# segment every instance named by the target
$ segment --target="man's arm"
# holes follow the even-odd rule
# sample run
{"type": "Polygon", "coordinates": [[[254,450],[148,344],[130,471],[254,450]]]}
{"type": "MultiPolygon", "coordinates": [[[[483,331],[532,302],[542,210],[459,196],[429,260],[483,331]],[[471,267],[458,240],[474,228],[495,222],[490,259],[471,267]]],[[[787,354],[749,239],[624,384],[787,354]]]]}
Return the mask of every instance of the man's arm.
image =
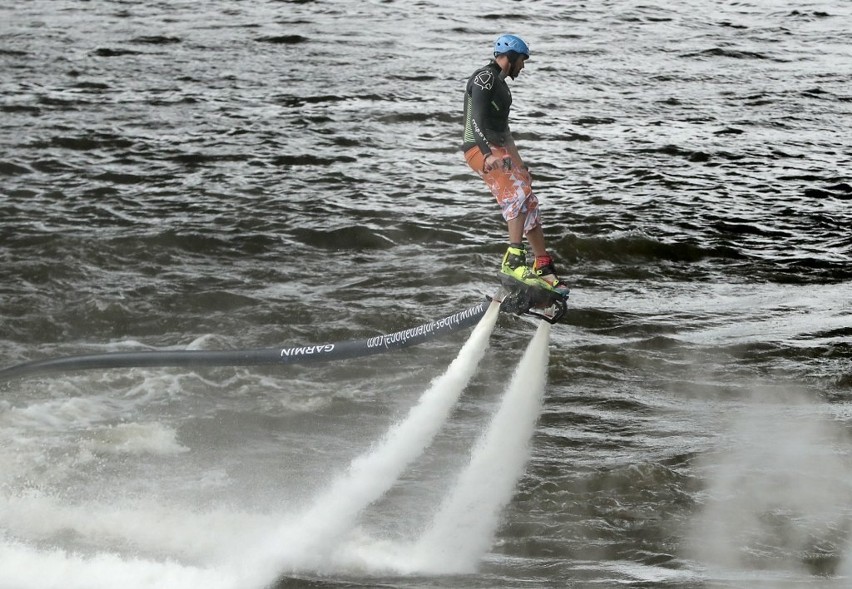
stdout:
{"type": "Polygon", "coordinates": [[[506,139],[505,146],[507,150],[512,156],[516,161],[520,162],[520,166],[526,167],[519,153],[512,134],[510,130],[506,135],[506,139]]]}
{"type": "Polygon", "coordinates": [[[492,99],[495,80],[492,72],[488,70],[483,70],[476,75],[469,87],[470,120],[475,142],[485,157],[492,153],[486,137],[486,123],[488,110],[492,99]]]}

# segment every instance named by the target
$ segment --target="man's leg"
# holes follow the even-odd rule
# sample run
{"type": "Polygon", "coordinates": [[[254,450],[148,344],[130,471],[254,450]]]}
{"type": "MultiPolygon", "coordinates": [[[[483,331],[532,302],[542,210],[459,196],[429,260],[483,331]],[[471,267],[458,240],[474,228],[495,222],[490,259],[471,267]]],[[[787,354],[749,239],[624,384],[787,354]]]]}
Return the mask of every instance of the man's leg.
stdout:
{"type": "Polygon", "coordinates": [[[527,233],[526,237],[533,251],[534,255],[538,258],[547,255],[547,252],[545,244],[545,239],[541,225],[539,224],[527,233]]]}
{"type": "MultiPolygon", "coordinates": [[[[526,237],[535,256],[533,267],[534,273],[552,288],[564,295],[568,295],[568,287],[558,278],[553,261],[546,249],[544,233],[541,224],[539,223],[527,232],[526,237]]],[[[515,224],[509,223],[509,234],[511,243],[521,243],[512,238],[523,233],[525,214],[513,220],[515,224]]]]}
{"type": "Polygon", "coordinates": [[[512,243],[518,244],[522,243],[524,237],[523,233],[526,215],[525,214],[521,214],[507,221],[509,238],[509,242],[512,243]]]}

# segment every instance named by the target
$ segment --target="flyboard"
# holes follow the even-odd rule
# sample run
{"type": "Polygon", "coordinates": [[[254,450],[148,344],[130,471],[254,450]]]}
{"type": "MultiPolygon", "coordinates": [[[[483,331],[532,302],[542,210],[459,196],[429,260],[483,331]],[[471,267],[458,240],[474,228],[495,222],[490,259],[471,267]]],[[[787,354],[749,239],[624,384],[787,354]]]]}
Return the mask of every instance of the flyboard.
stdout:
{"type": "Polygon", "coordinates": [[[504,286],[492,297],[486,297],[486,301],[438,320],[393,333],[377,335],[364,339],[332,343],[239,350],[153,350],[69,356],[32,361],[0,369],[0,380],[71,370],[126,368],[286,365],[301,363],[323,362],[367,356],[416,345],[440,336],[475,325],[484,315],[492,301],[499,302],[501,311],[519,315],[527,314],[552,323],[558,322],[566,313],[565,298],[554,291],[528,286],[508,277],[501,277],[504,286]]]}
{"type": "Polygon", "coordinates": [[[567,314],[567,294],[563,295],[554,290],[541,287],[530,286],[502,273],[500,277],[502,287],[494,299],[499,301],[501,311],[518,315],[530,315],[541,319],[553,324],[557,323],[567,314]]]}

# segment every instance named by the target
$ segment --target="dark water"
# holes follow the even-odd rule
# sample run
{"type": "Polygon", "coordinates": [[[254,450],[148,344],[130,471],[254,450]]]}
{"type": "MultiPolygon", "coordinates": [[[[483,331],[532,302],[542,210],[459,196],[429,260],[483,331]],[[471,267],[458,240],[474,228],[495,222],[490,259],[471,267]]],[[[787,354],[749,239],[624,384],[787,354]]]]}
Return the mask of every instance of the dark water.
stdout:
{"type": "MultiPolygon", "coordinates": [[[[852,233],[850,4],[845,2],[601,3],[523,2],[488,6],[436,2],[86,2],[41,0],[0,7],[0,362],[3,366],[59,355],[156,348],[228,349],[332,341],[395,331],[474,305],[492,291],[506,236],[496,205],[460,157],[461,93],[467,75],[486,60],[495,35],[513,30],[529,40],[534,56],[513,86],[515,136],[532,170],[550,244],[572,288],[570,316],[552,329],[543,409],[531,443],[529,461],[487,550],[467,571],[421,571],[399,563],[468,458],[469,448],[487,422],[535,329],[531,322],[503,315],[475,377],[433,444],[347,533],[347,556],[284,572],[280,586],[493,587],[847,587],[852,576],[852,439],[852,233]]],[[[245,569],[246,547],[273,543],[275,526],[303,508],[410,409],[430,382],[444,372],[468,336],[461,334],[405,352],[320,367],[131,370],[46,376],[0,384],[0,587],[261,587],[245,569]]]]}

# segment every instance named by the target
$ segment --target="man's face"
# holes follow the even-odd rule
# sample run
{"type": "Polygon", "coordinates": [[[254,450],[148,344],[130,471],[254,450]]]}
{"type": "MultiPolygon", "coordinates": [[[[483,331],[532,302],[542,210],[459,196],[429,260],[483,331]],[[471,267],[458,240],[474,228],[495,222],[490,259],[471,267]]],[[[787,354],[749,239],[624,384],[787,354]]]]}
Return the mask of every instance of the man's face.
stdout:
{"type": "Polygon", "coordinates": [[[526,57],[522,56],[515,60],[515,63],[511,67],[509,73],[514,80],[520,73],[524,69],[525,65],[526,57]]]}

